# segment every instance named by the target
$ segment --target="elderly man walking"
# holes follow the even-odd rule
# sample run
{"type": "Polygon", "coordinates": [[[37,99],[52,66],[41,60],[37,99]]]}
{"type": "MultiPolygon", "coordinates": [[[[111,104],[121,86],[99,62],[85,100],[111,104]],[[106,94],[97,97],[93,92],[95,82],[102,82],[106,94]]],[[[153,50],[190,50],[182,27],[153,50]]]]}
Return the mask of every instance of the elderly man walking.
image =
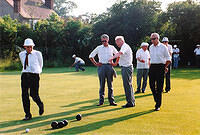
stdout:
{"type": "Polygon", "coordinates": [[[111,57],[109,61],[111,62],[113,66],[116,66],[118,63],[119,61],[119,66],[121,67],[121,71],[123,82],[124,89],[125,91],[126,99],[127,103],[121,107],[124,107],[122,108],[135,107],[135,99],[132,84],[133,66],[132,62],[133,60],[133,55],[132,50],[128,44],[126,44],[123,36],[117,36],[115,39],[115,41],[118,47],[121,48],[119,52],[120,53],[115,54],[115,56],[111,57]],[[116,62],[114,63],[112,63],[113,58],[114,59],[117,58],[116,62]]]}
{"type": "Polygon", "coordinates": [[[113,80],[113,76],[115,73],[115,72],[112,66],[109,62],[109,58],[110,58],[115,54],[118,52],[114,46],[110,45],[109,44],[109,37],[107,34],[103,34],[101,37],[101,39],[102,45],[97,46],[91,53],[89,56],[90,59],[93,64],[98,67],[98,75],[100,84],[99,95],[99,104],[96,106],[100,106],[104,104],[105,88],[105,81],[107,81],[108,91],[108,98],[110,105],[115,106],[117,105],[114,100],[113,89],[112,84],[113,80]],[[98,55],[99,62],[95,62],[97,61],[93,58],[97,55],[98,55]]]}
{"type": "Polygon", "coordinates": [[[39,82],[40,78],[39,75],[42,71],[43,64],[43,60],[41,52],[34,50],[33,49],[33,48],[35,45],[32,39],[28,38],[27,38],[24,43],[24,47],[26,50],[19,53],[19,55],[21,62],[23,66],[21,78],[22,97],[23,106],[25,114],[25,118],[22,120],[28,120],[32,119],[32,116],[30,112],[30,108],[29,91],[30,89],[30,95],[35,103],[38,105],[39,109],[39,115],[42,115],[44,112],[44,107],[43,103],[40,98],[39,93],[39,82]]]}
{"type": "Polygon", "coordinates": [[[150,62],[149,79],[150,86],[154,99],[155,103],[156,101],[155,107],[155,111],[159,111],[161,106],[162,99],[162,95],[164,80],[164,74],[168,72],[168,66],[171,62],[171,58],[167,47],[159,41],[160,37],[158,33],[152,33],[150,38],[152,43],[152,44],[149,49],[150,53],[150,62]]]}
{"type": "Polygon", "coordinates": [[[141,44],[141,48],[136,52],[137,66],[137,91],[134,93],[140,93],[142,89],[142,93],[145,93],[146,86],[147,84],[147,80],[149,71],[150,61],[150,55],[148,49],[147,51],[149,44],[144,42],[141,44]],[[141,81],[143,77],[143,81],[142,88],[141,90],[141,81]]]}
{"type": "Polygon", "coordinates": [[[178,47],[176,46],[178,45],[174,45],[173,54],[173,68],[176,69],[178,68],[179,58],[180,60],[179,55],[180,51],[178,47]]]}
{"type": "MultiPolygon", "coordinates": [[[[169,92],[171,88],[170,75],[171,68],[171,64],[169,64],[168,67],[168,71],[165,75],[166,83],[165,82],[166,87],[165,88],[165,92],[168,93],[169,92]]],[[[164,46],[165,44],[168,49],[168,50],[172,61],[172,56],[173,50],[172,45],[168,44],[169,43],[169,39],[166,37],[165,36],[162,40],[162,44],[163,42],[164,46]]]]}

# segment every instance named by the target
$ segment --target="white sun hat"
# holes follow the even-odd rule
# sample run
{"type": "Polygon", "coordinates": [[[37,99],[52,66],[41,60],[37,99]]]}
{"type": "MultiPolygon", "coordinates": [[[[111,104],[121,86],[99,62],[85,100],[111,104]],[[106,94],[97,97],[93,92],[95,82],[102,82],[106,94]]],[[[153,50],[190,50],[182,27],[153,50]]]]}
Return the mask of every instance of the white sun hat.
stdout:
{"type": "Polygon", "coordinates": [[[24,46],[35,46],[35,45],[32,39],[28,38],[26,39],[25,39],[23,47],[24,46]]]}
{"type": "Polygon", "coordinates": [[[72,58],[75,58],[77,56],[74,54],[73,53],[72,58]]]}
{"type": "Polygon", "coordinates": [[[162,42],[169,42],[168,38],[166,37],[165,36],[162,40],[162,42]]]}
{"type": "Polygon", "coordinates": [[[178,47],[176,46],[178,45],[174,45],[174,48],[178,47]]]}
{"type": "Polygon", "coordinates": [[[144,42],[141,44],[141,47],[146,46],[148,47],[150,45],[148,43],[144,42]]]}

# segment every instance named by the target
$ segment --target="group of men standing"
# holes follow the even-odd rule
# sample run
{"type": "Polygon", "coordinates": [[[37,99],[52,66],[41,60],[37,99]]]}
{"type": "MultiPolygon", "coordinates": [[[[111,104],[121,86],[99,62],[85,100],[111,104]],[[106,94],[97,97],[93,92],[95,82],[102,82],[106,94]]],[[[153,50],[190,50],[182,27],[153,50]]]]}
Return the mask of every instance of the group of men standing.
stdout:
{"type": "MultiPolygon", "coordinates": [[[[114,46],[109,45],[109,35],[103,34],[101,38],[102,45],[97,46],[91,53],[89,57],[93,64],[98,67],[98,73],[100,85],[99,94],[99,102],[98,106],[104,105],[105,87],[105,82],[107,79],[108,89],[108,98],[111,105],[117,105],[114,100],[112,84],[113,78],[114,69],[112,67],[117,65],[118,63],[121,68],[122,79],[127,103],[121,107],[127,108],[127,107],[135,107],[135,99],[132,85],[133,65],[132,63],[133,59],[133,53],[129,45],[125,41],[123,36],[116,36],[115,41],[116,45],[121,49],[118,53],[114,46]],[[93,58],[98,54],[99,62],[98,62],[93,58]],[[116,59],[115,63],[112,59],[116,59]]],[[[137,61],[137,68],[138,72],[137,76],[138,78],[137,82],[138,86],[137,91],[140,92],[141,83],[141,79],[143,76],[144,80],[142,87],[142,92],[144,92],[147,84],[147,77],[149,73],[150,88],[153,94],[154,100],[156,102],[155,109],[157,111],[159,111],[161,106],[163,86],[164,82],[164,74],[168,72],[168,68],[171,62],[171,56],[167,46],[159,42],[160,37],[158,33],[152,33],[150,38],[151,38],[152,45],[149,47],[150,53],[147,49],[148,47],[148,43],[141,43],[141,49],[138,50],[136,55],[137,61]]]]}
{"type": "MultiPolygon", "coordinates": [[[[105,89],[105,84],[107,81],[108,91],[108,99],[111,106],[118,106],[114,99],[113,89],[112,84],[113,80],[113,76],[116,77],[116,72],[113,67],[118,65],[121,67],[121,71],[124,89],[127,103],[121,107],[126,108],[135,106],[135,100],[133,88],[132,84],[133,68],[133,53],[131,48],[125,41],[124,36],[115,36],[115,43],[120,49],[119,53],[114,46],[109,44],[109,37],[107,34],[103,34],[101,37],[102,44],[98,46],[93,50],[89,56],[89,58],[94,65],[98,67],[98,74],[100,86],[99,93],[99,101],[98,106],[104,105],[105,89]],[[98,54],[98,62],[93,58],[98,54]],[[112,60],[116,59],[115,62],[112,60]]],[[[161,106],[162,100],[162,96],[164,80],[164,76],[166,76],[166,86],[165,90],[167,93],[170,89],[170,68],[172,53],[173,53],[171,45],[168,44],[169,41],[167,37],[163,38],[162,43],[159,41],[160,37],[158,33],[152,33],[150,37],[152,44],[148,49],[149,44],[144,42],[141,45],[141,49],[138,50],[136,54],[137,64],[137,92],[144,92],[147,84],[147,78],[149,74],[149,82],[152,93],[154,98],[155,103],[155,111],[159,111],[161,106]],[[141,80],[143,77],[143,83],[141,89],[141,80]]],[[[30,111],[30,105],[29,94],[32,98],[34,102],[35,101],[39,108],[39,115],[42,115],[44,112],[44,105],[40,98],[39,93],[39,83],[40,77],[39,75],[42,71],[43,64],[43,60],[41,52],[32,49],[35,45],[32,39],[27,38],[24,43],[25,52],[24,50],[19,54],[21,62],[23,66],[21,78],[22,97],[22,101],[25,114],[25,118],[22,120],[28,120],[32,119],[32,115],[30,111]]],[[[86,70],[82,67],[85,63],[82,59],[73,54],[75,61],[72,66],[75,65],[76,71],[80,70],[84,71],[86,70]]],[[[195,52],[199,61],[200,57],[200,45],[198,45],[194,52],[195,52]]],[[[175,54],[179,54],[179,50],[175,53],[175,54]]]]}

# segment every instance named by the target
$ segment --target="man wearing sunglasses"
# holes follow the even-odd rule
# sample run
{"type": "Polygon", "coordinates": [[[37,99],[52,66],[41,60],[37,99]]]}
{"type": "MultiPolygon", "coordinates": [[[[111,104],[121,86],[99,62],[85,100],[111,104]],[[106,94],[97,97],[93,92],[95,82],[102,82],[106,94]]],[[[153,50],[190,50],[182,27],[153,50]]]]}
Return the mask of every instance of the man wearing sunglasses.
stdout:
{"type": "MultiPolygon", "coordinates": [[[[170,82],[170,78],[171,64],[169,64],[168,67],[168,71],[165,75],[166,82],[165,85],[166,83],[165,91],[167,94],[170,90],[171,88],[170,84],[171,86],[170,82]]],[[[162,40],[163,44],[166,45],[167,49],[168,48],[169,53],[171,57],[171,61],[172,60],[172,56],[173,50],[172,45],[168,44],[169,43],[169,39],[166,37],[165,36],[162,40]]]]}
{"type": "Polygon", "coordinates": [[[44,107],[43,103],[40,98],[39,93],[39,82],[40,78],[39,75],[42,71],[43,64],[43,60],[41,52],[34,50],[33,49],[33,48],[35,45],[32,39],[28,38],[27,38],[24,43],[24,47],[26,50],[19,53],[19,55],[21,62],[23,66],[21,78],[22,97],[23,106],[25,114],[25,118],[22,120],[28,120],[32,119],[32,116],[30,112],[30,108],[29,91],[30,88],[30,95],[35,103],[38,105],[39,109],[39,115],[42,115],[44,112],[44,107]]]}
{"type": "Polygon", "coordinates": [[[114,46],[110,45],[109,44],[109,37],[107,34],[103,34],[101,37],[101,39],[102,45],[97,46],[91,53],[89,56],[90,59],[93,64],[98,67],[98,75],[100,84],[99,95],[99,104],[96,106],[100,106],[104,104],[105,88],[105,81],[107,81],[108,91],[108,98],[110,105],[115,106],[117,105],[114,100],[113,90],[112,85],[113,80],[113,76],[115,73],[114,69],[113,68],[112,64],[109,63],[109,58],[111,58],[114,54],[118,53],[118,52],[114,46]],[[97,61],[93,58],[97,55],[98,55],[99,62],[95,62],[97,61]]]}
{"type": "Polygon", "coordinates": [[[155,111],[159,111],[161,106],[162,99],[162,95],[164,80],[164,74],[168,72],[168,66],[171,62],[171,57],[170,55],[167,47],[159,41],[160,37],[158,33],[152,33],[150,37],[152,44],[149,49],[150,53],[150,62],[149,79],[150,86],[154,99],[155,103],[156,101],[155,107],[155,111]]]}

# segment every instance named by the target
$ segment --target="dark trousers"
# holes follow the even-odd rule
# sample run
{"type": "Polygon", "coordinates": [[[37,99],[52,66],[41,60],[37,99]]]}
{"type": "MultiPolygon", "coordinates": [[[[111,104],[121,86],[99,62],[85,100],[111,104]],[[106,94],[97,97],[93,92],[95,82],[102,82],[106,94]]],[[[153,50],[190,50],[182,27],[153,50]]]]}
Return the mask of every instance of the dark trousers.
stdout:
{"type": "Polygon", "coordinates": [[[113,90],[112,86],[113,78],[114,71],[111,65],[109,64],[103,64],[102,66],[98,67],[98,75],[100,84],[99,95],[100,98],[99,101],[100,104],[104,103],[105,89],[105,83],[107,79],[108,93],[108,99],[110,103],[113,103],[114,101],[113,90]]]}
{"type": "Polygon", "coordinates": [[[22,95],[22,99],[24,111],[26,115],[27,116],[31,116],[30,109],[29,91],[30,88],[30,96],[31,96],[33,100],[38,106],[39,107],[41,107],[43,104],[39,96],[39,81],[40,79],[39,74],[27,73],[22,73],[21,77],[21,81],[22,95]]]}
{"type": "Polygon", "coordinates": [[[196,55],[196,63],[197,67],[199,67],[200,69],[200,55],[196,55]]]}
{"type": "Polygon", "coordinates": [[[163,64],[151,64],[149,72],[149,80],[150,86],[154,99],[154,100],[156,103],[155,107],[157,108],[161,106],[162,99],[162,95],[164,80],[164,73],[165,65],[163,64]]]}
{"type": "Polygon", "coordinates": [[[166,78],[165,82],[166,80],[166,85],[165,90],[166,92],[170,91],[171,87],[170,78],[171,64],[169,64],[168,67],[168,71],[165,75],[165,80],[166,78]]]}
{"type": "Polygon", "coordinates": [[[79,71],[79,69],[83,71],[86,70],[81,66],[85,65],[79,62],[78,61],[75,65],[76,72],[77,71],[79,71]]]}

